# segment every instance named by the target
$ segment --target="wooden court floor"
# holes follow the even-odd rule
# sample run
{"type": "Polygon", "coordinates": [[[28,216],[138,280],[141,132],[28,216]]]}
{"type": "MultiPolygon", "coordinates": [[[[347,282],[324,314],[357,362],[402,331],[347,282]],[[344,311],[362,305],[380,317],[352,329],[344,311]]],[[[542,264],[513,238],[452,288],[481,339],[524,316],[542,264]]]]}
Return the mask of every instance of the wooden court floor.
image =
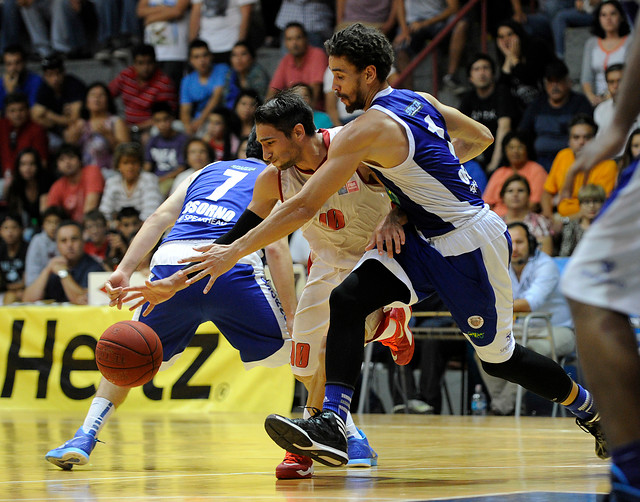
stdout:
{"type": "Polygon", "coordinates": [[[44,460],[44,454],[73,435],[83,418],[74,413],[14,412],[0,411],[0,501],[67,501],[74,502],[123,501],[307,501],[410,501],[439,500],[544,502],[548,501],[595,502],[608,490],[608,463],[595,457],[592,438],[580,430],[571,418],[426,416],[408,415],[365,415],[355,418],[380,456],[378,467],[370,469],[330,468],[318,465],[313,479],[276,481],[273,468],[282,460],[283,451],[271,442],[263,428],[264,415],[230,414],[171,414],[161,415],[126,413],[116,414],[103,431],[88,465],[64,472],[44,460]]]}

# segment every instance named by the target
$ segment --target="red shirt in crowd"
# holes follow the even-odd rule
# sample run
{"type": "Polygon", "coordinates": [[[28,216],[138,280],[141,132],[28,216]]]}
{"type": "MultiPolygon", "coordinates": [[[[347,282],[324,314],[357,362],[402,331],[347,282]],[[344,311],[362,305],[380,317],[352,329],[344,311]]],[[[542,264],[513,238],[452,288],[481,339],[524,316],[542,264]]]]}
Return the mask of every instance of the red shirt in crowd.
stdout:
{"type": "Polygon", "coordinates": [[[48,141],[46,131],[39,125],[30,120],[16,131],[12,140],[12,133],[15,129],[9,120],[5,118],[0,118],[0,165],[2,169],[2,176],[8,170],[13,170],[18,153],[24,148],[31,147],[38,151],[44,163],[46,163],[48,155],[48,141]]]}

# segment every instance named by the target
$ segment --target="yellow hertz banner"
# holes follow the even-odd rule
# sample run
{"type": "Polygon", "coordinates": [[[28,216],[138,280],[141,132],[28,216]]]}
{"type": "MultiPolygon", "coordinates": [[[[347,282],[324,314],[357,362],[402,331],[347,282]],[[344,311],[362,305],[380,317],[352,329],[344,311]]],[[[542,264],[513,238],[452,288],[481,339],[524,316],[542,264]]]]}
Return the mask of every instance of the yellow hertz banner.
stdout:
{"type": "MultiPolygon", "coordinates": [[[[106,307],[68,306],[31,306],[27,307],[0,307],[0,380],[1,388],[0,409],[29,410],[86,410],[101,379],[93,357],[96,344],[103,331],[113,323],[132,318],[129,311],[106,307]]],[[[172,367],[158,373],[151,383],[133,389],[120,409],[135,411],[151,410],[164,411],[218,411],[280,413],[289,413],[293,399],[294,379],[288,365],[277,368],[254,368],[246,372],[238,354],[210,322],[200,327],[191,344],[172,367]]]]}

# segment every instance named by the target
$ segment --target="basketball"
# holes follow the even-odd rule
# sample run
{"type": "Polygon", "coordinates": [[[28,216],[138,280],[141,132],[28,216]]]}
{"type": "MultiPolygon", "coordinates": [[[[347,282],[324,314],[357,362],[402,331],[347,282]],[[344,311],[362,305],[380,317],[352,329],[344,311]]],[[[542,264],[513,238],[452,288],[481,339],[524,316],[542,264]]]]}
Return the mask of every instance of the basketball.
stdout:
{"type": "Polygon", "coordinates": [[[152,328],[139,321],[122,321],[114,324],[105,330],[97,344],[95,352],[95,357],[98,368],[101,373],[109,382],[122,387],[136,387],[151,381],[158,371],[163,359],[163,351],[161,343],[157,335],[152,328]]]}

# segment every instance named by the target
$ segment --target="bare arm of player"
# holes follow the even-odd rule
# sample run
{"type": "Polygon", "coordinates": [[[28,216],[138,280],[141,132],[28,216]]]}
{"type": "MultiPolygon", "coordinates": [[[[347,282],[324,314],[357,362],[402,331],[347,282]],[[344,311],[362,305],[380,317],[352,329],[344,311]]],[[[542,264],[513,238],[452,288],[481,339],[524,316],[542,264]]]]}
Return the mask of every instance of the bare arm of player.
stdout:
{"type": "Polygon", "coordinates": [[[405,242],[405,235],[403,227],[408,221],[406,214],[400,208],[396,206],[385,217],[376,228],[369,243],[364,250],[368,251],[377,248],[380,255],[384,254],[384,247],[386,247],[387,255],[392,259],[394,254],[399,254],[401,251],[401,247],[405,242]]]}
{"type": "MultiPolygon", "coordinates": [[[[614,158],[624,145],[629,131],[635,119],[640,113],[640,93],[636,90],[640,79],[640,36],[635,31],[627,56],[627,61],[623,76],[621,80],[613,118],[610,125],[595,139],[585,145],[568,171],[561,193],[561,198],[570,198],[573,190],[575,177],[580,172],[584,172],[585,184],[588,180],[588,174],[596,165],[604,160],[614,158]]],[[[636,20],[640,22],[640,14],[636,20]]]]}
{"type": "Polygon", "coordinates": [[[132,241],[116,271],[112,273],[105,285],[108,294],[110,298],[110,306],[116,306],[121,309],[125,296],[123,288],[128,286],[130,277],[144,257],[150,252],[161,237],[165,230],[173,224],[179,216],[187,189],[191,182],[203,171],[197,171],[182,183],[174,193],[166,200],[160,206],[144,223],[132,241]]]}
{"type": "Polygon", "coordinates": [[[297,307],[297,300],[292,260],[287,237],[281,239],[265,247],[265,255],[272,279],[287,320],[287,327],[290,333],[292,333],[294,315],[297,307]]]}
{"type": "Polygon", "coordinates": [[[343,128],[340,134],[336,135],[329,148],[326,162],[315,173],[299,193],[279,206],[260,224],[247,234],[230,245],[212,245],[202,255],[185,258],[182,263],[200,262],[192,267],[193,271],[200,270],[199,274],[188,280],[193,284],[209,274],[210,278],[204,290],[206,294],[211,288],[216,278],[228,270],[242,257],[288,235],[314,216],[328,198],[342,187],[354,173],[361,161],[367,158],[374,142],[381,142],[385,129],[379,120],[384,117],[383,113],[374,111],[368,118],[366,113],[343,128]]]}
{"type": "Polygon", "coordinates": [[[492,144],[494,138],[489,129],[485,126],[465,115],[455,108],[445,105],[429,94],[425,93],[419,93],[433,105],[443,116],[447,126],[447,130],[451,138],[457,156],[462,164],[476,157],[492,144]]]}
{"type": "MultiPolygon", "coordinates": [[[[153,281],[147,281],[143,286],[126,287],[121,290],[121,294],[126,294],[126,296],[117,296],[119,304],[130,301],[137,300],[129,309],[134,310],[149,301],[149,305],[142,314],[147,316],[157,304],[167,301],[179,291],[189,286],[192,282],[187,282],[188,278],[187,274],[191,273],[191,268],[185,270],[181,270],[164,279],[153,281]]],[[[269,166],[259,175],[256,181],[251,202],[247,208],[263,219],[267,216],[278,201],[279,193],[279,185],[277,169],[273,166],[269,166]]],[[[187,183],[181,199],[184,200],[184,193],[191,182],[191,178],[183,183],[187,183]]],[[[197,251],[208,250],[213,244],[196,249],[197,251]]],[[[288,314],[287,308],[292,308],[295,312],[295,304],[291,307],[288,303],[284,313],[288,314]]],[[[283,295],[288,293],[283,288],[283,295]]],[[[176,192],[181,190],[182,184],[176,192]]],[[[237,228],[234,226],[231,232],[237,228]]],[[[293,278],[293,270],[290,274],[293,278]]]]}

